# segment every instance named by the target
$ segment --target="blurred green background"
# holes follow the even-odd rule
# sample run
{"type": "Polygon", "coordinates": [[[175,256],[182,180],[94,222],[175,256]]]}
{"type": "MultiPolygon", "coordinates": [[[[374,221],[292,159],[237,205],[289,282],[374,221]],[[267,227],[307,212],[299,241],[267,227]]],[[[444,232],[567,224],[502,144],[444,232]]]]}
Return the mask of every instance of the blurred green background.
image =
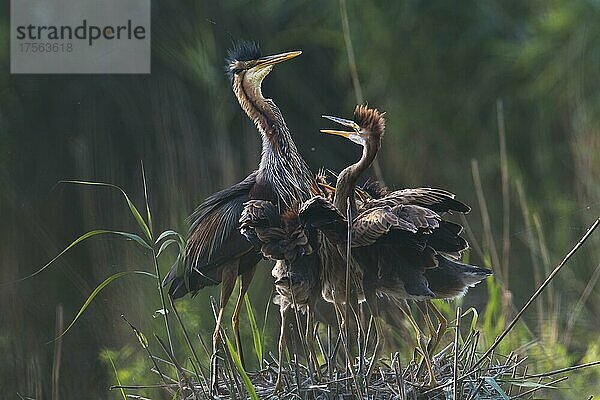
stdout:
{"type": "MultiPolygon", "coordinates": [[[[241,179],[257,166],[260,150],[259,135],[239,107],[224,74],[224,55],[234,39],[258,40],[265,54],[301,49],[304,55],[275,69],[264,83],[264,93],[279,105],[305,159],[315,171],[322,166],[338,171],[358,157],[360,148],[337,138],[320,136],[318,129],[327,125],[320,114],[350,116],[356,102],[337,1],[152,1],[152,75],[9,75],[9,2],[0,7],[0,282],[22,277],[46,263],[81,233],[96,228],[136,231],[136,224],[119,194],[109,190],[57,185],[60,179],[80,179],[109,182],[122,186],[141,207],[143,196],[140,161],[145,163],[149,192],[157,232],[169,228],[186,232],[185,218],[204,197],[241,179]]],[[[503,284],[517,310],[530,296],[546,265],[555,266],[600,213],[600,0],[506,1],[347,1],[348,20],[363,97],[369,104],[387,112],[387,132],[379,159],[385,180],[390,187],[434,186],[449,189],[474,207],[467,219],[483,253],[493,262],[493,246],[503,254],[503,211],[497,109],[499,99],[504,107],[510,204],[509,251],[509,280],[503,284]],[[486,238],[471,172],[472,160],[477,161],[490,219],[491,235],[486,238]]],[[[84,243],[43,274],[22,284],[0,287],[0,392],[13,399],[18,393],[39,399],[51,397],[54,345],[45,343],[55,336],[57,306],[62,305],[67,324],[97,284],[118,270],[152,269],[151,258],[133,244],[109,237],[84,243]]],[[[129,327],[120,318],[121,313],[146,333],[163,331],[162,319],[151,317],[160,306],[153,280],[128,276],[106,288],[62,342],[59,384],[60,398],[118,398],[120,394],[106,389],[116,382],[102,350],[111,349],[123,383],[156,382],[129,327]]],[[[539,355],[545,369],[575,364],[600,354],[600,298],[595,287],[600,264],[600,235],[596,234],[553,282],[554,297],[526,314],[527,326],[550,350],[539,355]]],[[[180,303],[190,330],[208,339],[214,323],[208,311],[211,289],[180,303]]],[[[598,373],[566,381],[555,397],[583,398],[600,392],[598,373]]],[[[272,285],[267,263],[254,281],[249,296],[262,319],[272,285]]],[[[278,317],[272,313],[268,325],[268,349],[274,352],[278,317]]],[[[485,304],[485,284],[469,293],[465,302],[485,304]]],[[[474,251],[470,260],[483,265],[482,256],[474,251]]],[[[165,273],[173,261],[165,257],[161,270],[165,273]]]]}

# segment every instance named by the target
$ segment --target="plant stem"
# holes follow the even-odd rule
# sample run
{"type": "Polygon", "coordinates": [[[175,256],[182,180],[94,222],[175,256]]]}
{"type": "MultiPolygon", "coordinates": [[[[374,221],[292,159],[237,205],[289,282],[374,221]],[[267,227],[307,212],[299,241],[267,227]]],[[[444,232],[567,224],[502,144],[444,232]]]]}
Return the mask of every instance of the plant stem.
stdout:
{"type": "Polygon", "coordinates": [[[174,348],[173,346],[167,309],[162,284],[162,279],[160,273],[158,262],[156,254],[155,246],[153,243],[152,248],[152,256],[154,264],[156,274],[157,278],[157,283],[161,301],[161,305],[165,322],[166,331],[170,349],[171,352],[174,356],[174,348]]]}
{"type": "Polygon", "coordinates": [[[552,272],[530,298],[504,330],[496,339],[492,345],[473,366],[472,371],[485,360],[499,344],[510,331],[531,304],[548,285],[560,270],[585,242],[600,224],[600,217],[596,219],[596,220],[577,243],[569,252],[560,263],[552,272]]]}

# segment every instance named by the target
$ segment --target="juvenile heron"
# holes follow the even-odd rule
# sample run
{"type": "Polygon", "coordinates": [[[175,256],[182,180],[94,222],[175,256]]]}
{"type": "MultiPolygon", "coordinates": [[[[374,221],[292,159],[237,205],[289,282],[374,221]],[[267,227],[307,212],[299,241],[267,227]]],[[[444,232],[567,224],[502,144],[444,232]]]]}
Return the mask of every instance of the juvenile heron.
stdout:
{"type": "MultiPolygon", "coordinates": [[[[467,289],[491,274],[490,270],[457,262],[462,251],[468,248],[468,244],[460,235],[463,227],[442,218],[444,214],[452,212],[465,213],[469,211],[469,207],[455,199],[452,193],[439,189],[425,188],[407,189],[390,192],[373,184],[370,191],[373,198],[367,198],[358,205],[355,196],[358,178],[371,164],[380,148],[385,128],[384,115],[377,110],[357,105],[353,121],[334,117],[324,117],[352,129],[350,131],[326,130],[321,132],[342,136],[362,146],[363,150],[360,160],[346,168],[339,174],[335,189],[334,204],[338,209],[349,204],[353,217],[351,232],[352,253],[362,269],[365,299],[374,316],[378,336],[374,357],[378,352],[381,329],[378,322],[377,296],[382,295],[392,299],[400,305],[405,299],[424,300],[436,298],[450,299],[464,294],[467,289]]],[[[446,320],[434,309],[441,325],[446,320]]]]}
{"type": "Polygon", "coordinates": [[[333,117],[325,117],[352,129],[351,131],[321,130],[325,133],[339,135],[363,146],[363,152],[359,161],[343,170],[338,177],[333,205],[339,208],[349,201],[355,216],[352,223],[352,242],[353,252],[364,269],[364,283],[370,287],[376,287],[379,293],[392,297],[417,299],[438,298],[451,298],[463,293],[467,287],[480,281],[492,271],[459,263],[455,260],[460,253],[468,248],[468,243],[460,236],[462,226],[443,219],[443,215],[450,212],[466,213],[471,209],[454,198],[453,194],[444,190],[429,188],[405,189],[391,192],[381,189],[375,191],[378,197],[364,200],[358,207],[355,198],[355,189],[358,178],[371,164],[380,148],[385,128],[385,119],[380,111],[362,106],[356,106],[354,121],[333,117]],[[432,289],[430,280],[435,283],[432,289]]]}
{"type": "Polygon", "coordinates": [[[252,199],[266,200],[285,208],[309,198],[313,192],[318,191],[314,178],[298,151],[287,126],[279,109],[272,100],[263,96],[261,84],[276,64],[289,60],[301,54],[297,51],[262,57],[257,44],[244,42],[237,45],[228,53],[226,70],[239,104],[258,129],[262,140],[262,154],[259,167],[242,181],[207,198],[190,217],[191,225],[185,251],[185,276],[178,276],[177,267],[173,267],[165,279],[164,284],[170,284],[169,294],[176,299],[189,293],[193,296],[203,287],[221,284],[219,311],[213,338],[212,389],[217,390],[217,352],[220,328],[225,307],[232,293],[237,276],[241,275],[240,291],[232,318],[237,351],[243,358],[239,332],[239,319],[244,295],[248,289],[261,256],[239,231],[239,221],[244,203],[252,199]]]}
{"type": "Polygon", "coordinates": [[[281,213],[272,202],[260,200],[251,200],[246,203],[240,220],[241,232],[265,257],[277,261],[272,271],[275,282],[276,295],[274,301],[280,308],[281,322],[279,342],[279,367],[275,389],[276,394],[283,388],[281,377],[285,338],[286,315],[291,308],[306,314],[306,324],[304,336],[309,363],[314,364],[317,374],[319,373],[317,359],[313,343],[313,315],[315,303],[321,297],[323,264],[328,255],[323,243],[326,239],[324,234],[333,235],[344,229],[343,217],[333,206],[322,197],[314,197],[281,213]]]}

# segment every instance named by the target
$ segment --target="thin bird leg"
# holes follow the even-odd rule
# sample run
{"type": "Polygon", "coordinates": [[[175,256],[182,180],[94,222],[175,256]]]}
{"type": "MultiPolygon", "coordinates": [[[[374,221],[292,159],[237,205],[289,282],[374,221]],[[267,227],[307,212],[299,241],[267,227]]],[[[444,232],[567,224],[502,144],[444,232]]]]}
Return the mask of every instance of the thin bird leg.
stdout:
{"type": "Polygon", "coordinates": [[[422,302],[418,301],[416,302],[417,306],[423,315],[424,320],[431,335],[432,340],[434,338],[436,334],[436,330],[430,317],[429,312],[427,306],[427,304],[423,304],[422,302]]]}
{"type": "Polygon", "coordinates": [[[312,361],[317,377],[317,379],[321,379],[319,364],[316,353],[314,343],[315,343],[314,339],[313,322],[313,308],[309,305],[307,305],[306,315],[306,323],[305,340],[308,347],[309,357],[312,361]]]}
{"type": "Polygon", "coordinates": [[[448,323],[446,318],[431,301],[427,300],[426,303],[429,308],[433,313],[438,323],[438,327],[436,333],[436,342],[432,346],[429,352],[433,353],[440,342],[447,329],[448,323]]]}
{"type": "Polygon", "coordinates": [[[253,278],[256,267],[256,265],[248,271],[241,275],[240,280],[240,291],[232,317],[232,324],[234,332],[236,347],[239,356],[242,364],[242,366],[246,367],[244,360],[243,351],[241,343],[240,333],[239,328],[239,323],[240,315],[245,295],[253,278]]]}
{"type": "Polygon", "coordinates": [[[222,274],[222,283],[220,297],[219,311],[213,336],[213,353],[211,357],[211,391],[213,395],[218,393],[218,347],[220,331],[225,307],[229,299],[234,288],[238,270],[238,262],[237,260],[224,266],[222,274]]]}
{"type": "MultiPolygon", "coordinates": [[[[417,371],[417,375],[421,374],[423,369],[424,363],[430,373],[430,385],[432,384],[431,377],[432,377],[430,368],[431,364],[431,359],[435,349],[439,343],[441,338],[441,326],[439,323],[437,328],[435,328],[430,316],[428,307],[431,301],[427,300],[423,303],[417,301],[417,305],[423,316],[424,320],[430,333],[430,336],[427,344],[420,348],[423,355],[423,359],[419,365],[417,371]]],[[[439,320],[437,314],[435,318],[439,320]]]]}
{"type": "Polygon", "coordinates": [[[401,311],[402,311],[409,322],[412,326],[416,333],[417,349],[422,356],[426,366],[429,373],[430,378],[429,385],[435,385],[436,381],[431,361],[430,355],[427,351],[427,345],[425,342],[425,335],[418,326],[417,322],[414,319],[410,313],[410,310],[406,310],[402,307],[400,307],[401,311]]]}
{"type": "Polygon", "coordinates": [[[284,307],[280,307],[281,322],[279,339],[278,348],[279,353],[278,356],[278,367],[277,378],[274,391],[275,394],[279,393],[283,391],[282,373],[283,367],[283,357],[285,342],[285,316],[286,310],[284,307]]]}
{"type": "MultiPolygon", "coordinates": [[[[418,305],[419,307],[429,321],[428,325],[431,333],[431,338],[429,341],[425,350],[430,357],[434,356],[435,351],[446,331],[448,323],[446,318],[444,316],[430,300],[425,300],[425,306],[418,305]],[[435,329],[429,315],[429,310],[431,310],[439,324],[435,329]]],[[[425,357],[417,369],[417,374],[420,374],[424,366],[425,357]]]]}
{"type": "MultiPolygon", "coordinates": [[[[379,357],[384,339],[383,332],[376,295],[374,293],[370,294],[365,293],[366,301],[370,311],[374,323],[375,329],[376,339],[372,357],[367,371],[366,378],[365,378],[368,385],[370,378],[371,374],[374,370],[374,367],[378,362],[379,357]]],[[[368,335],[367,340],[368,342],[368,335]]]]}

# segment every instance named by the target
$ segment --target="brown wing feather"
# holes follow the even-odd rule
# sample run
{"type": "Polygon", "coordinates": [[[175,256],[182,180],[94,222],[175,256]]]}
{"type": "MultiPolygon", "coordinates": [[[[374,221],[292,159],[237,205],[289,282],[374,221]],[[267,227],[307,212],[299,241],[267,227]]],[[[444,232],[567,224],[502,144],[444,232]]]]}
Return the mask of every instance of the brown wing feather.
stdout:
{"type": "Polygon", "coordinates": [[[363,209],[374,208],[384,205],[392,206],[401,204],[410,205],[416,205],[428,208],[439,213],[454,212],[467,213],[471,210],[467,205],[455,199],[455,194],[441,189],[431,188],[415,188],[413,189],[406,189],[394,191],[383,197],[366,202],[362,207],[363,209]]]}
{"type": "Polygon", "coordinates": [[[308,238],[298,217],[298,211],[295,207],[283,213],[280,217],[275,206],[270,201],[252,200],[246,203],[240,219],[240,231],[256,248],[260,250],[264,257],[274,260],[282,260],[293,261],[299,256],[313,253],[308,238]]]}
{"type": "Polygon", "coordinates": [[[359,214],[353,223],[353,231],[352,246],[355,247],[367,246],[373,244],[379,239],[387,235],[393,230],[403,231],[410,234],[428,234],[439,227],[441,218],[438,214],[431,210],[423,207],[411,205],[397,205],[392,207],[388,205],[379,206],[381,207],[368,209],[359,214]]]}

